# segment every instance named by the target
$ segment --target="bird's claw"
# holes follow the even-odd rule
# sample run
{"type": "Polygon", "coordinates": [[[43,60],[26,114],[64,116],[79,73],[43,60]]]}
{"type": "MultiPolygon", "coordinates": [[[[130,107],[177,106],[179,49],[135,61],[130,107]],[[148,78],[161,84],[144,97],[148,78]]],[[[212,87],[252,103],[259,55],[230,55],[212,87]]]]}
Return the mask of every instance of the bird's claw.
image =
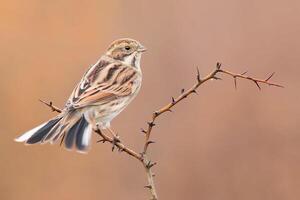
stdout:
{"type": "Polygon", "coordinates": [[[116,146],[116,144],[121,142],[120,137],[117,135],[113,137],[112,146],[112,151],[114,151],[115,147],[119,148],[120,147],[116,146]]]}

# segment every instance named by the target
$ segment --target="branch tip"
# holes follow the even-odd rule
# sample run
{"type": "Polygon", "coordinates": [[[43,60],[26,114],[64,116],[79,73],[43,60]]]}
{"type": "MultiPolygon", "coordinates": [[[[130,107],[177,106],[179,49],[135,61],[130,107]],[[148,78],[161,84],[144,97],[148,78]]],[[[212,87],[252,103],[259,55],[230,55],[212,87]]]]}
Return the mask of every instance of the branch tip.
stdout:
{"type": "Polygon", "coordinates": [[[51,108],[52,112],[55,112],[53,111],[60,113],[62,112],[62,110],[55,106],[54,106],[52,101],[51,101],[48,103],[40,99],[39,100],[40,102],[51,108]]]}
{"type": "Polygon", "coordinates": [[[266,80],[265,78],[266,83],[268,81],[274,76],[275,72],[273,72],[266,80]]]}

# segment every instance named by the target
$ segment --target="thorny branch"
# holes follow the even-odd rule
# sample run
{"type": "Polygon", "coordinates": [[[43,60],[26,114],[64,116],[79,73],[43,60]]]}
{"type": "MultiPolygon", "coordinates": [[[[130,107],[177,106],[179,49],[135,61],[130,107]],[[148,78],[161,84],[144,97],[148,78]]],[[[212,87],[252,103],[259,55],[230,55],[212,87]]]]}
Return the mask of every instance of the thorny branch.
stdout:
{"type": "Polygon", "coordinates": [[[51,108],[52,112],[56,112],[60,113],[63,111],[61,109],[53,105],[53,102],[51,101],[48,103],[42,100],[38,100],[41,102],[51,108]]]}
{"type": "MultiPolygon", "coordinates": [[[[138,153],[135,151],[127,147],[121,142],[115,142],[114,138],[110,137],[103,133],[98,127],[94,130],[102,139],[98,141],[103,143],[107,142],[112,144],[116,146],[120,152],[125,152],[129,155],[135,158],[141,162],[146,172],[148,180],[148,185],[145,186],[145,188],[149,189],[151,194],[151,200],[158,200],[158,196],[155,188],[154,179],[154,175],[151,169],[156,163],[150,161],[147,154],[148,152],[148,148],[150,144],[155,142],[150,140],[150,136],[154,126],[157,118],[164,113],[168,112],[172,112],[171,108],[172,108],[177,104],[190,95],[194,93],[197,94],[198,87],[209,80],[220,80],[222,79],[216,76],[218,74],[224,74],[228,75],[232,77],[234,81],[235,88],[237,88],[237,78],[244,79],[251,81],[260,89],[261,89],[260,83],[261,84],[278,87],[284,87],[281,85],[270,81],[274,74],[273,73],[265,79],[259,79],[248,76],[246,76],[246,72],[239,74],[235,73],[225,70],[221,69],[221,63],[217,63],[215,68],[212,72],[202,79],[201,80],[199,69],[197,68],[196,82],[190,89],[186,90],[182,89],[180,95],[176,97],[171,97],[171,102],[154,112],[152,115],[151,121],[147,123],[148,125],[146,130],[144,129],[140,130],[145,134],[145,139],[143,148],[142,153],[138,153]]],[[[63,111],[52,104],[52,102],[47,103],[47,102],[40,100],[44,104],[51,108],[51,110],[59,113],[63,111]]]]}

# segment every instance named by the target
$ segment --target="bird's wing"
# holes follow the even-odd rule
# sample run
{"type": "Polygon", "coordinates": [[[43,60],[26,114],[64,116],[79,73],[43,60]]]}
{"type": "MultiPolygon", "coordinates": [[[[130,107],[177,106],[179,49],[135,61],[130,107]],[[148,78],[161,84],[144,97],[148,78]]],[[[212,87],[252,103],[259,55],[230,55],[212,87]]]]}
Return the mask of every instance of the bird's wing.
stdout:
{"type": "Polygon", "coordinates": [[[120,63],[110,62],[104,60],[100,60],[100,61],[90,68],[85,74],[78,85],[74,89],[67,103],[66,108],[80,108],[92,105],[98,105],[105,104],[110,101],[118,98],[127,96],[133,93],[140,86],[136,86],[135,81],[137,81],[140,76],[140,72],[132,67],[127,66],[120,63]]]}

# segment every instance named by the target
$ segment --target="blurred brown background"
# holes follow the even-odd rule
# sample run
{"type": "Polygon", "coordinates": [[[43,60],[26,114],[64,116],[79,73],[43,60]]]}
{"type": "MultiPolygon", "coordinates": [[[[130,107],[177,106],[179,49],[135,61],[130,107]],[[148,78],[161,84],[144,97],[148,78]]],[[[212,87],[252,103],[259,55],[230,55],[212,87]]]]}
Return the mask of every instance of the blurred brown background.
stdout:
{"type": "Polygon", "coordinates": [[[275,71],[274,80],[285,85],[285,89],[265,87],[259,92],[251,82],[239,81],[238,90],[234,90],[232,78],[224,77],[224,81],[212,81],[200,88],[198,96],[194,96],[181,104],[172,113],[161,117],[152,135],[156,143],[150,150],[152,159],[159,162],[155,169],[158,192],[161,199],[249,200],[295,200],[300,198],[300,141],[299,126],[300,112],[299,105],[300,39],[300,3],[296,0],[211,1],[199,0],[178,0],[152,1],[140,0],[82,1],[76,0],[54,1],[24,0],[14,1],[2,0],[0,7],[0,89],[1,93],[0,104],[0,200],[29,199],[33,200],[46,199],[77,200],[82,199],[148,199],[148,192],[142,187],[147,183],[143,168],[136,161],[125,154],[111,153],[111,145],[95,144],[98,136],[94,135],[92,149],[87,155],[66,151],[61,147],[48,145],[25,146],[12,140],[17,136],[55,115],[37,99],[52,100],[61,108],[75,85],[89,65],[93,64],[113,40],[122,37],[130,37],[139,40],[149,49],[143,57],[142,64],[144,77],[142,89],[136,100],[112,123],[124,142],[135,149],[141,149],[143,137],[138,131],[150,117],[151,112],[170,101],[170,97],[179,94],[181,88],[190,86],[195,80],[195,67],[199,67],[203,76],[213,69],[217,61],[221,61],[226,69],[236,72],[248,70],[251,75],[262,78],[275,71]]]}

